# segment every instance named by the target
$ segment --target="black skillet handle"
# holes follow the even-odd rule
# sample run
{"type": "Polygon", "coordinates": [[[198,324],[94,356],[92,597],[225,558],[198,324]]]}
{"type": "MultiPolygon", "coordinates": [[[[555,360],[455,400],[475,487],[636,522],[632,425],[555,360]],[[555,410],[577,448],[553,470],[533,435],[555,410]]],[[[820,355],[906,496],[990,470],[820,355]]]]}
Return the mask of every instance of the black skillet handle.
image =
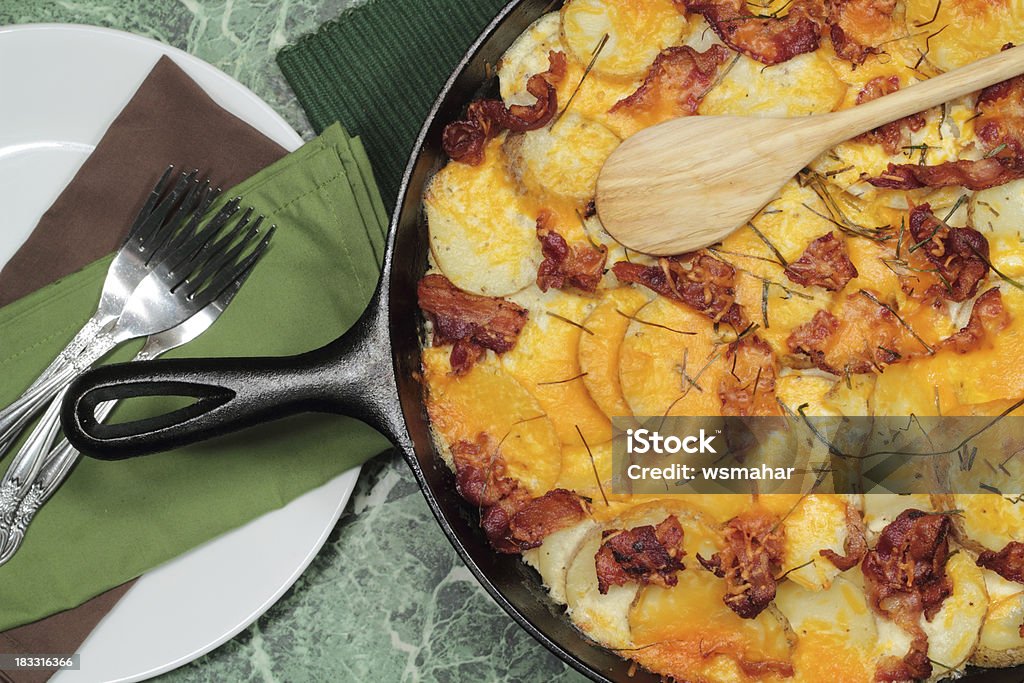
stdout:
{"type": "Polygon", "coordinates": [[[102,460],[118,460],[172,449],[301,412],[328,412],[348,415],[368,423],[396,443],[401,441],[405,428],[397,395],[386,310],[380,304],[379,291],[361,318],[343,337],[318,350],[292,357],[163,360],[103,366],[82,375],[70,387],[62,409],[63,428],[70,442],[83,453],[102,460]],[[169,413],[127,423],[101,424],[95,418],[95,409],[101,402],[148,396],[182,396],[197,399],[194,403],[169,413]]]}

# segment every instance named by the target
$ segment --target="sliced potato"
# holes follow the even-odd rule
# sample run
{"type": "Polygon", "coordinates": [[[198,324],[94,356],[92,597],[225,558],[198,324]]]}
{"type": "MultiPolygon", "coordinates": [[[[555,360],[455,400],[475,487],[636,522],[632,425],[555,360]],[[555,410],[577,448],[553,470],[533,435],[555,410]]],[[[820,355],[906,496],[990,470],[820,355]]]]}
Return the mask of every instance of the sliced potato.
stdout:
{"type": "Polygon", "coordinates": [[[718,380],[728,369],[722,350],[714,345],[715,335],[711,319],[663,297],[659,297],[637,311],[627,330],[620,351],[619,378],[624,398],[632,413],[638,416],[661,416],[718,415],[722,409],[717,390],[718,380]],[[692,387],[683,372],[701,388],[692,387]]]}
{"type": "Polygon", "coordinates": [[[915,48],[930,62],[943,71],[955,69],[997,52],[1008,42],[1019,42],[1024,32],[1024,6],[1015,0],[961,0],[950,2],[937,3],[933,0],[906,0],[907,21],[909,26],[924,26],[928,29],[912,32],[915,48]],[[950,28],[937,33],[944,25],[950,28]]]}
{"type": "Polygon", "coordinates": [[[506,296],[522,289],[535,280],[541,257],[535,222],[539,210],[534,201],[522,195],[506,167],[500,136],[488,145],[484,162],[477,166],[454,162],[448,164],[435,175],[426,190],[424,200],[430,235],[431,252],[438,267],[457,287],[466,291],[487,296],[506,296]]]}
{"type": "MultiPolygon", "coordinates": [[[[972,664],[989,667],[1010,667],[1024,663],[1024,639],[1019,632],[1024,620],[1024,592],[1016,592],[1006,597],[990,596],[990,602],[977,647],[970,660],[972,664]]],[[[990,576],[996,576],[990,572],[985,573],[986,587],[990,586],[990,576]]]]}
{"type": "Polygon", "coordinates": [[[795,667],[805,681],[833,681],[837,683],[861,683],[873,679],[874,663],[872,654],[878,635],[874,616],[865,598],[859,567],[855,567],[835,580],[828,589],[817,591],[807,589],[796,583],[785,581],[778,587],[775,604],[788,621],[797,638],[794,654],[795,667]]]}
{"type": "Polygon", "coordinates": [[[978,641],[988,606],[988,598],[982,571],[968,554],[961,552],[951,556],[946,565],[946,572],[953,584],[953,592],[942,604],[941,608],[930,622],[922,617],[922,627],[929,639],[928,657],[935,663],[933,679],[937,680],[962,667],[972,654],[978,641]]]}
{"type": "Polygon", "coordinates": [[[662,49],[680,43],[688,33],[686,17],[670,0],[571,0],[561,9],[562,41],[579,64],[588,65],[603,40],[604,45],[592,69],[596,74],[621,78],[635,78],[643,75],[662,49]]]}
{"type": "Polygon", "coordinates": [[[619,138],[605,126],[569,111],[551,125],[532,131],[507,137],[504,147],[514,174],[527,190],[541,196],[552,194],[575,202],[581,206],[595,197],[597,177],[606,159],[620,143],[619,138]]]}
{"type": "MultiPolygon", "coordinates": [[[[508,467],[509,475],[517,479],[533,495],[538,496],[553,488],[561,468],[560,444],[554,427],[537,402],[514,378],[492,362],[478,364],[467,374],[461,377],[453,377],[448,359],[449,347],[423,349],[422,358],[425,384],[428,388],[427,407],[433,429],[443,437],[444,443],[453,444],[461,440],[474,441],[479,433],[484,432],[500,444],[500,452],[508,467]]],[[[451,468],[450,454],[445,454],[451,468]]]]}
{"type": "Polygon", "coordinates": [[[537,569],[552,598],[559,603],[564,603],[566,599],[565,589],[568,566],[586,536],[596,527],[594,520],[586,519],[577,524],[555,532],[547,536],[540,547],[532,550],[534,561],[530,564],[537,569]]]}
{"type": "Polygon", "coordinates": [[[609,418],[631,416],[630,409],[623,395],[619,379],[619,354],[621,345],[630,321],[630,317],[649,300],[645,293],[632,287],[619,287],[605,293],[600,304],[589,314],[583,323],[590,334],[581,334],[579,342],[579,367],[585,374],[583,381],[592,399],[609,418]]]}
{"type": "Polygon", "coordinates": [[[704,97],[698,110],[701,115],[735,115],[771,117],[800,116],[833,111],[842,101],[847,89],[825,57],[816,51],[799,55],[783,63],[768,67],[746,56],[740,56],[717,85],[704,97]]]}
{"type": "Polygon", "coordinates": [[[990,251],[989,257],[993,265],[1009,277],[1019,277],[1024,275],[1024,251],[1020,248],[1024,240],[1024,179],[977,192],[972,195],[969,208],[970,225],[982,233],[989,243],[990,251]]]}
{"type": "Polygon", "coordinates": [[[514,376],[537,401],[554,426],[562,444],[581,445],[580,431],[588,444],[599,444],[611,439],[611,425],[607,417],[591,399],[584,384],[578,358],[579,337],[585,333],[580,326],[596,303],[594,299],[559,290],[549,290],[530,310],[530,320],[521,333],[515,348],[501,357],[501,364],[505,371],[514,376]]]}
{"type": "Polygon", "coordinates": [[[629,648],[632,642],[628,618],[629,609],[639,588],[635,583],[611,587],[605,595],[598,591],[598,582],[594,557],[601,545],[601,529],[593,529],[584,538],[567,568],[565,586],[565,597],[571,620],[581,631],[596,641],[609,648],[629,648]]]}
{"type": "Polygon", "coordinates": [[[802,498],[782,522],[785,532],[785,552],[783,563],[783,570],[800,567],[788,573],[786,578],[810,590],[827,590],[841,572],[832,562],[819,554],[822,549],[829,549],[843,556],[848,532],[845,520],[847,505],[841,497],[833,495],[809,495],[802,498]]]}
{"type": "Polygon", "coordinates": [[[535,103],[535,97],[526,91],[527,82],[531,76],[547,71],[549,67],[549,52],[563,50],[560,37],[561,23],[559,12],[551,12],[542,16],[520,35],[504,54],[498,64],[497,73],[499,78],[501,95],[506,104],[520,104],[529,105],[535,103]]]}

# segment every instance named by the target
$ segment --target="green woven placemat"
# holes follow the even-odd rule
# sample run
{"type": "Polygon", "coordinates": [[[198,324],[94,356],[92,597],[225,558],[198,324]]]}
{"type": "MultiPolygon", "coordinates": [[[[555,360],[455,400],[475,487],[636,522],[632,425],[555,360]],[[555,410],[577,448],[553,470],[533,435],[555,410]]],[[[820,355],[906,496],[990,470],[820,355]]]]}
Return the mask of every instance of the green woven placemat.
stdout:
{"type": "Polygon", "coordinates": [[[277,61],[317,133],[339,119],[350,132],[363,140],[387,206],[393,205],[408,157],[422,122],[445,81],[470,44],[505,4],[507,0],[374,0],[348,11],[278,53],[277,61]]]}

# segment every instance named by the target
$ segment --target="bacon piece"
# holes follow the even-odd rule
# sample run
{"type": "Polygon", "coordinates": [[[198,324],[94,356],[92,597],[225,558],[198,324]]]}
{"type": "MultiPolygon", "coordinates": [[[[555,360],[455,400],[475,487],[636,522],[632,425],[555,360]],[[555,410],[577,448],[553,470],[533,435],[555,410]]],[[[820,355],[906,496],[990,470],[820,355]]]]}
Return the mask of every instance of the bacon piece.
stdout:
{"type": "Polygon", "coordinates": [[[952,525],[948,515],[929,513],[909,508],[883,529],[875,549],[868,552],[862,564],[867,596],[872,607],[879,614],[892,620],[912,637],[911,650],[902,658],[888,657],[879,664],[875,678],[879,681],[898,681],[930,678],[932,668],[927,656],[928,639],[919,622],[921,614],[930,622],[954,588],[944,569],[949,556],[948,539],[952,525]]]}
{"type": "Polygon", "coordinates": [[[776,380],[778,372],[778,362],[770,346],[758,336],[749,336],[729,345],[726,354],[726,362],[731,364],[731,370],[719,381],[718,394],[722,404],[722,414],[742,416],[759,415],[778,415],[782,413],[775,397],[776,380]]]}
{"type": "Polygon", "coordinates": [[[442,148],[451,159],[476,166],[482,162],[487,141],[505,130],[524,132],[541,128],[551,121],[558,109],[556,85],[564,78],[567,68],[567,58],[563,52],[552,50],[549,54],[549,67],[547,71],[532,76],[527,80],[526,91],[537,99],[533,105],[513,105],[506,107],[500,99],[486,99],[474,101],[468,106],[466,118],[448,124],[442,134],[442,148]]]}
{"type": "Polygon", "coordinates": [[[602,543],[594,558],[600,594],[606,594],[611,586],[622,585],[628,582],[637,582],[643,585],[652,584],[667,587],[676,585],[678,581],[676,573],[685,569],[681,559],[685,554],[683,547],[683,529],[675,516],[671,515],[656,526],[647,525],[625,530],[604,530],[602,543]]]}
{"type": "Polygon", "coordinates": [[[934,266],[943,284],[932,285],[924,295],[940,297],[959,302],[967,300],[976,294],[980,283],[988,273],[989,243],[981,233],[971,228],[950,228],[933,215],[929,204],[925,203],[914,207],[910,212],[909,227],[916,245],[923,243],[919,248],[934,266]]]}
{"type": "MultiPolygon", "coordinates": [[[[925,126],[926,122],[922,114],[916,113],[909,116],[890,122],[857,136],[854,141],[881,145],[886,153],[894,155],[900,151],[905,141],[905,135],[904,130],[908,128],[912,131],[917,131],[925,126]]],[[[884,77],[880,76],[868,81],[858,94],[856,100],[857,105],[865,103],[899,90],[899,80],[897,76],[884,77]]]]}
{"type": "Polygon", "coordinates": [[[980,553],[976,561],[977,566],[989,569],[1005,579],[1019,583],[1024,584],[1024,543],[1016,541],[1010,541],[1004,548],[997,552],[987,550],[980,553]]]}
{"type": "Polygon", "coordinates": [[[564,489],[554,489],[541,496],[530,500],[518,510],[509,522],[510,537],[522,549],[538,547],[547,536],[584,519],[587,513],[587,508],[583,499],[575,493],[564,489]]]}
{"type": "Polygon", "coordinates": [[[683,255],[661,258],[658,266],[645,266],[624,261],[614,264],[613,271],[620,281],[640,284],[666,297],[681,302],[706,315],[716,322],[725,322],[742,331],[746,325],[745,318],[739,306],[735,301],[735,272],[734,268],[702,251],[683,255]]]}
{"type": "Polygon", "coordinates": [[[907,333],[893,313],[858,292],[841,301],[839,307],[839,317],[826,310],[818,310],[810,321],[796,328],[787,339],[787,344],[794,353],[806,355],[815,366],[827,372],[839,375],[868,373],[907,358],[923,350],[922,346],[907,333]]]}
{"type": "Polygon", "coordinates": [[[451,445],[451,451],[456,473],[456,487],[462,497],[473,505],[483,508],[495,505],[499,500],[511,496],[519,486],[515,480],[507,477],[507,467],[491,438],[485,433],[479,433],[475,442],[461,440],[451,445]]]}
{"type": "Polygon", "coordinates": [[[983,293],[975,302],[967,325],[943,341],[943,346],[949,347],[959,353],[966,353],[980,348],[985,337],[991,338],[1010,324],[1010,317],[1002,302],[1002,298],[998,288],[992,288],[983,293]]]}
{"type": "Polygon", "coordinates": [[[1024,77],[1019,76],[984,89],[979,96],[977,107],[980,112],[975,122],[975,129],[985,152],[992,156],[978,160],[959,160],[928,166],[910,164],[890,165],[882,176],[866,180],[874,186],[891,189],[910,189],[959,185],[975,191],[997,186],[1024,177],[1024,77]]]}
{"type": "Polygon", "coordinates": [[[775,598],[777,585],[775,574],[780,568],[784,553],[784,529],[774,515],[762,510],[749,510],[734,518],[725,525],[723,532],[724,548],[707,560],[697,555],[698,560],[704,568],[725,579],[726,587],[725,604],[742,618],[756,618],[775,598]]]}
{"type": "Polygon", "coordinates": [[[925,187],[961,186],[976,191],[1001,185],[1024,176],[1024,161],[1019,157],[998,156],[975,161],[960,160],[929,166],[914,164],[889,164],[882,176],[865,179],[873,186],[886,189],[909,190],[925,187]]]}
{"type": "Polygon", "coordinates": [[[603,246],[598,249],[591,247],[569,247],[564,238],[551,227],[553,215],[549,210],[542,210],[537,218],[536,229],[544,258],[538,268],[537,283],[542,292],[552,288],[561,289],[566,286],[572,286],[584,291],[591,292],[595,291],[602,278],[608,250],[603,246]]]}
{"type": "Polygon", "coordinates": [[[531,498],[515,479],[507,477],[507,466],[496,445],[486,433],[480,433],[475,442],[459,441],[450,447],[456,471],[456,487],[463,499],[480,508],[481,526],[493,548],[499,552],[514,554],[530,548],[538,547],[546,536],[583,519],[589,510],[581,496],[564,489],[554,489],[537,498],[531,498]]]}
{"type": "Polygon", "coordinates": [[[830,291],[839,291],[852,279],[858,276],[858,272],[849,258],[845,243],[835,237],[834,233],[830,232],[812,241],[798,259],[785,267],[785,274],[791,281],[804,286],[819,286],[830,291]]]}
{"type": "Polygon", "coordinates": [[[827,559],[840,571],[846,571],[859,564],[866,554],[868,549],[863,521],[858,510],[851,505],[846,504],[845,517],[847,532],[847,537],[844,543],[844,551],[845,555],[841,555],[830,549],[821,549],[818,554],[827,559]]]}
{"type": "Polygon", "coordinates": [[[782,17],[757,17],[748,8],[745,0],[684,0],[685,10],[703,15],[720,39],[729,47],[767,65],[780,64],[800,54],[814,51],[819,47],[824,21],[824,9],[822,0],[796,0],[790,6],[789,13],[782,17]]]}
{"type": "Polygon", "coordinates": [[[984,144],[985,151],[992,152],[1005,143],[1004,155],[1020,158],[1024,155],[1024,77],[1019,76],[983,89],[979,95],[977,108],[980,113],[975,123],[975,131],[984,144]]]}
{"type": "Polygon", "coordinates": [[[855,64],[863,63],[868,55],[882,53],[877,46],[891,31],[893,23],[893,15],[897,4],[895,0],[830,0],[828,20],[830,35],[837,56],[855,64]]]}
{"type": "Polygon", "coordinates": [[[657,56],[649,70],[642,85],[631,95],[617,102],[608,112],[613,114],[620,113],[642,118],[645,124],[652,125],[673,117],[692,115],[696,112],[701,100],[717,78],[730,53],[726,48],[720,45],[714,45],[701,54],[689,46],[670,47],[664,50],[657,56]]]}
{"type": "Polygon", "coordinates": [[[514,303],[498,298],[475,295],[461,291],[442,275],[430,274],[421,279],[417,289],[419,305],[433,323],[434,346],[454,343],[450,358],[453,374],[464,375],[483,354],[486,348],[500,354],[511,350],[516,344],[518,336],[528,319],[528,311],[514,303]]]}

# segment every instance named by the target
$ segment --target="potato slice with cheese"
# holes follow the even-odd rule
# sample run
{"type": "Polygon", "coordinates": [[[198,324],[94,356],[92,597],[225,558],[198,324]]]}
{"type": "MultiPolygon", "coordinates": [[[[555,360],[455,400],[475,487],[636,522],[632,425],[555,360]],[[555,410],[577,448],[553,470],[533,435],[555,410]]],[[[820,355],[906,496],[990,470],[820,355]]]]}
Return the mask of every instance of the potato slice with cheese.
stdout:
{"type": "Polygon", "coordinates": [[[541,250],[536,235],[536,218],[540,207],[522,193],[507,169],[500,136],[487,145],[484,162],[477,166],[454,162],[448,164],[434,176],[425,192],[424,203],[429,226],[431,253],[439,269],[456,286],[466,291],[487,296],[506,296],[522,289],[535,280],[541,259],[541,250]]]}
{"type": "MultiPolygon", "coordinates": [[[[1005,596],[993,589],[992,577],[1000,578],[990,572],[985,572],[985,580],[989,595],[988,609],[980,635],[977,647],[970,660],[972,664],[989,667],[1009,667],[1024,663],[1024,639],[1019,632],[1024,624],[1024,591],[1017,591],[1005,596]]],[[[1014,584],[1019,590],[1020,584],[1014,584]]]]}
{"type": "Polygon", "coordinates": [[[554,426],[562,444],[581,445],[581,433],[589,444],[598,444],[611,439],[611,425],[607,417],[591,399],[584,384],[578,358],[580,336],[586,334],[581,325],[595,304],[594,299],[559,290],[550,290],[530,307],[530,318],[520,335],[515,348],[500,357],[503,369],[518,380],[537,401],[554,426]]]}
{"type": "Polygon", "coordinates": [[[801,681],[833,681],[837,683],[859,683],[872,680],[874,672],[873,652],[877,637],[875,618],[866,600],[858,567],[839,577],[825,590],[810,590],[794,582],[785,581],[778,587],[775,604],[788,621],[797,639],[793,656],[795,667],[801,681]]]}
{"type": "Polygon", "coordinates": [[[767,66],[746,56],[740,56],[717,85],[706,94],[698,109],[700,115],[736,115],[769,117],[802,116],[833,111],[842,101],[847,89],[825,57],[816,52],[809,52],[773,66],[767,66]]]}
{"type": "Polygon", "coordinates": [[[933,679],[938,680],[963,667],[975,649],[987,611],[988,597],[981,569],[977,567],[970,555],[962,552],[951,555],[945,569],[953,584],[953,592],[943,603],[940,610],[930,622],[922,617],[922,627],[929,639],[929,657],[933,662],[933,679]]]}
{"type": "Polygon", "coordinates": [[[547,71],[549,67],[549,52],[563,50],[560,36],[561,20],[558,12],[551,12],[542,16],[521,34],[502,56],[497,67],[501,96],[506,104],[532,105],[537,99],[526,91],[527,82],[531,76],[547,71]]]}
{"type": "MultiPolygon", "coordinates": [[[[561,468],[559,441],[555,429],[536,400],[512,377],[493,362],[478,363],[468,374],[460,377],[452,376],[448,359],[449,347],[424,349],[422,356],[425,383],[429,388],[428,411],[433,429],[450,445],[462,440],[474,441],[479,433],[486,432],[500,447],[500,453],[507,465],[509,475],[518,480],[535,497],[553,488],[561,468]]],[[[450,453],[443,453],[449,466],[453,466],[450,453]]]]}
{"type": "Polygon", "coordinates": [[[562,41],[579,64],[587,65],[598,54],[592,70],[599,75],[628,79],[642,76],[661,50],[680,43],[688,33],[687,19],[672,0],[569,0],[561,10],[562,41]]]}
{"type": "Polygon", "coordinates": [[[1024,32],[1024,8],[1018,0],[962,0],[939,2],[935,0],[906,0],[907,25],[913,27],[914,43],[919,53],[927,60],[943,71],[955,69],[997,52],[1008,42],[1019,42],[1024,32]]]}
{"type": "Polygon", "coordinates": [[[648,302],[648,296],[640,290],[630,287],[619,287],[605,293],[600,304],[588,315],[583,324],[590,333],[581,335],[579,342],[579,363],[581,371],[585,373],[583,381],[592,399],[609,418],[631,416],[630,409],[623,395],[619,379],[620,349],[631,318],[641,306],[648,302]]]}
{"type": "Polygon", "coordinates": [[[840,495],[811,495],[803,496],[786,516],[782,523],[785,530],[785,549],[783,568],[788,579],[810,590],[828,589],[841,572],[833,563],[819,553],[822,549],[828,549],[844,556],[844,545],[848,535],[846,520],[847,504],[840,495]]]}
{"type": "Polygon", "coordinates": [[[721,412],[721,401],[718,396],[717,381],[729,369],[724,361],[724,348],[715,345],[715,331],[709,318],[667,298],[659,297],[637,311],[627,330],[620,351],[619,378],[624,398],[632,413],[638,416],[661,416],[716,415],[721,412]]]}
{"type": "Polygon", "coordinates": [[[605,161],[621,141],[611,130],[570,110],[549,126],[508,137],[504,147],[515,176],[526,189],[538,196],[553,195],[570,200],[581,206],[595,197],[597,177],[605,161]]]}

